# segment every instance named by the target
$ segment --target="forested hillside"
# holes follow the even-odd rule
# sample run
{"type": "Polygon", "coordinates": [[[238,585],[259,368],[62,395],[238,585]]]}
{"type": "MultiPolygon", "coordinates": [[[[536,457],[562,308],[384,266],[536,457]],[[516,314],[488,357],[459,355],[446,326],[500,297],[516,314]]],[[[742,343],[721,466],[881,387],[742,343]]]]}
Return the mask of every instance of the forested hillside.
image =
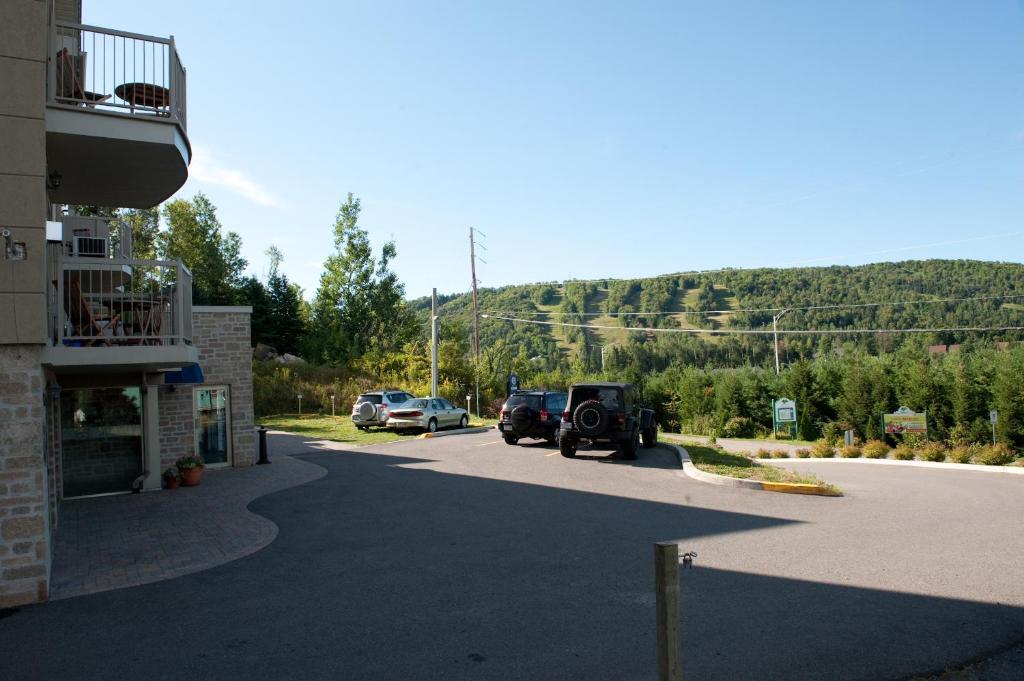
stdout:
{"type": "MultiPolygon", "coordinates": [[[[499,341],[551,369],[562,363],[579,363],[589,370],[600,369],[600,346],[606,346],[606,362],[618,362],[640,345],[664,365],[678,362],[703,367],[767,366],[775,361],[772,336],[724,333],[732,331],[770,329],[774,313],[790,308],[780,321],[779,330],[899,329],[1024,326],[1024,264],[971,261],[929,260],[842,267],[739,270],[661,276],[648,279],[523,285],[480,290],[480,310],[493,315],[606,328],[588,329],[481,319],[481,346],[491,346],[499,341]],[[676,333],[632,331],[628,328],[707,330],[718,333],[676,333]],[[940,303],[927,301],[958,299],[940,303]]],[[[922,334],[892,333],[782,335],[780,344],[785,361],[816,357],[850,344],[873,353],[894,351],[910,340],[932,344],[1021,340],[1021,332],[942,331],[922,334]]],[[[441,314],[470,324],[471,295],[441,296],[441,314]]],[[[423,297],[410,303],[426,326],[430,300],[423,297]]]]}

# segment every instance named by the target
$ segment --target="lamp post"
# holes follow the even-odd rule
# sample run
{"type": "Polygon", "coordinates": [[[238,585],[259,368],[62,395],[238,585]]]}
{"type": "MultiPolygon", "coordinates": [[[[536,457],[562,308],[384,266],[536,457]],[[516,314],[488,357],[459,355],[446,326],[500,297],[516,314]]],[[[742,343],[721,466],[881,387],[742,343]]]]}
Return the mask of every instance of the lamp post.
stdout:
{"type": "Polygon", "coordinates": [[[467,394],[466,396],[467,410],[467,414],[472,412],[471,411],[471,404],[472,394],[467,394]]]}
{"type": "Polygon", "coordinates": [[[299,394],[297,395],[298,401],[298,412],[301,417],[301,413],[302,415],[301,406],[302,396],[303,395],[299,394]]]}
{"type": "Polygon", "coordinates": [[[773,334],[774,338],[775,360],[776,375],[778,376],[780,373],[779,346],[778,340],[777,325],[778,321],[787,313],[792,310],[788,309],[783,309],[777,314],[773,316],[773,334]]]}
{"type": "Polygon", "coordinates": [[[335,395],[333,394],[331,395],[332,411],[332,417],[335,417],[335,395]]]}

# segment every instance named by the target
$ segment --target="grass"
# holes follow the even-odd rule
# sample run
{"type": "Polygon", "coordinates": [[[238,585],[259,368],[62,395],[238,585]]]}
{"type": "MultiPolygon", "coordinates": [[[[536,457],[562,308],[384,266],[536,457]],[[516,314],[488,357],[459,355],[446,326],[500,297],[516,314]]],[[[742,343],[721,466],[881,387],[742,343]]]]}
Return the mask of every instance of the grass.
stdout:
{"type": "MultiPolygon", "coordinates": [[[[259,424],[273,430],[285,431],[315,439],[327,440],[359,445],[366,444],[377,444],[415,437],[419,435],[419,431],[411,430],[399,432],[374,428],[364,431],[358,430],[353,424],[349,415],[341,415],[334,417],[316,415],[282,414],[258,418],[259,424]]],[[[475,419],[469,426],[492,425],[497,421],[493,419],[475,419]]]]}
{"type": "Polygon", "coordinates": [[[726,452],[722,450],[695,443],[684,443],[692,461],[700,470],[724,476],[768,482],[776,482],[821,485],[838,494],[841,490],[825,482],[816,476],[790,471],[774,466],[762,464],[743,455],[726,452]]]}

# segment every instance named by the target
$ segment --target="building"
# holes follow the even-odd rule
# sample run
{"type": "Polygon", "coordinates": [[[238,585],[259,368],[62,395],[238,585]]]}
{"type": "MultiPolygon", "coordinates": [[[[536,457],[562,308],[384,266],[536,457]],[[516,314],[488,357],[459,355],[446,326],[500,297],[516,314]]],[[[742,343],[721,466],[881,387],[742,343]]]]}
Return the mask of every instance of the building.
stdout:
{"type": "Polygon", "coordinates": [[[198,452],[211,466],[250,465],[254,456],[249,308],[192,307],[191,272],[180,262],[135,258],[130,229],[118,229],[105,218],[74,214],[73,205],[149,208],[168,198],[185,183],[192,154],[187,131],[186,73],[172,39],[82,24],[81,0],[5,0],[0,7],[0,81],[5,85],[0,107],[0,608],[44,600],[48,597],[53,532],[59,531],[61,500],[73,497],[161,489],[161,472],[183,454],[198,452]]]}

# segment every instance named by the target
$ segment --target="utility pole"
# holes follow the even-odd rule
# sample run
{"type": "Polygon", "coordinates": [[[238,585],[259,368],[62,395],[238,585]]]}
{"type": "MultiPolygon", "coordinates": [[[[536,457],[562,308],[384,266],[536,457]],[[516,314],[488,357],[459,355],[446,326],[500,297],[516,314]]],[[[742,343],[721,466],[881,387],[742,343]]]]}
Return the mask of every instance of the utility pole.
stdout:
{"type": "Polygon", "coordinates": [[[470,227],[471,266],[472,288],[473,316],[473,350],[475,360],[479,361],[479,319],[478,306],[477,279],[475,271],[476,256],[475,253],[475,245],[474,228],[470,227]]]}
{"type": "Polygon", "coordinates": [[[431,397],[437,397],[438,393],[438,326],[437,303],[437,297],[436,288],[433,288],[432,293],[431,318],[431,356],[432,360],[431,371],[431,397]]]}
{"type": "Polygon", "coordinates": [[[479,389],[479,379],[476,375],[479,369],[479,353],[480,349],[479,334],[479,316],[477,286],[478,282],[475,271],[475,266],[477,258],[475,251],[476,243],[475,234],[477,230],[470,226],[471,271],[472,283],[473,319],[473,340],[475,387],[477,412],[478,419],[481,415],[479,389]]]}
{"type": "Polygon", "coordinates": [[[773,316],[773,334],[774,338],[775,360],[776,375],[780,375],[779,343],[778,340],[777,325],[778,321],[787,313],[792,310],[788,309],[784,309],[777,314],[773,316]]]}

